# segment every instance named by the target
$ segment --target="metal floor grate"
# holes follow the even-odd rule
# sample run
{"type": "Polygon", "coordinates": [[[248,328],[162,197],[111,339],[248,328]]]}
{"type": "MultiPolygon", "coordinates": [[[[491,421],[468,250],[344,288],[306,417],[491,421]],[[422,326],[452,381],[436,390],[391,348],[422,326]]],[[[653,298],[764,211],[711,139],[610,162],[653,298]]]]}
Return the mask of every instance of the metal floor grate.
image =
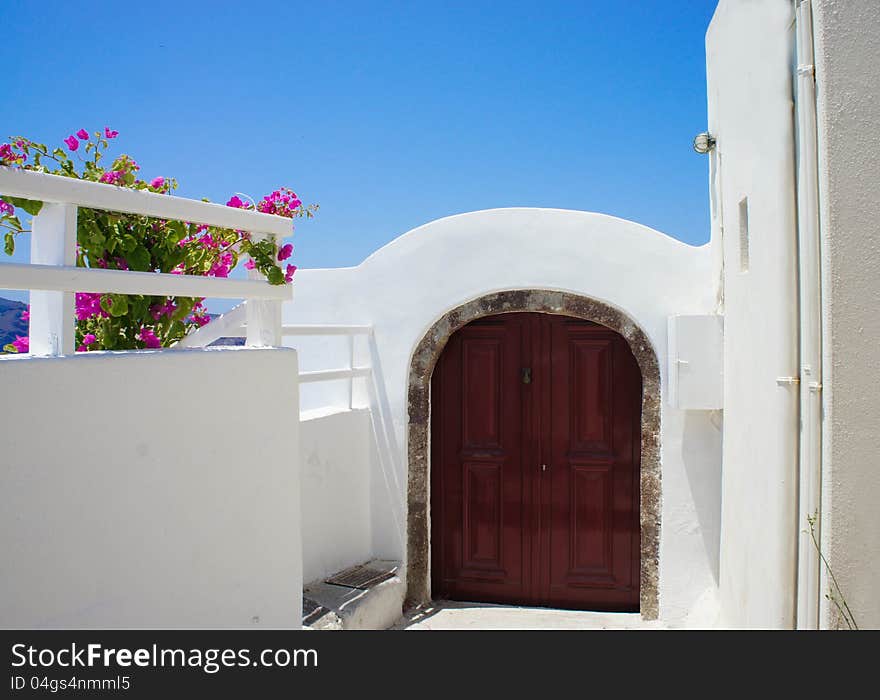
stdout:
{"type": "Polygon", "coordinates": [[[395,569],[381,569],[372,567],[365,565],[359,565],[342,571],[325,580],[326,583],[336,585],[359,589],[366,590],[382,582],[391,578],[395,575],[395,569]]]}

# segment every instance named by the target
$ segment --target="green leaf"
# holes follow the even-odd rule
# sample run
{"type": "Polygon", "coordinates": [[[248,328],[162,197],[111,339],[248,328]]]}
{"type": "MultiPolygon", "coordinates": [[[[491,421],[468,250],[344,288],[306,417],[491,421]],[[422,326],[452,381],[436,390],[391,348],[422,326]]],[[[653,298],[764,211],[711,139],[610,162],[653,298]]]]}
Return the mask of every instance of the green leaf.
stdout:
{"type": "MultiPolygon", "coordinates": [[[[107,311],[110,315],[117,318],[126,315],[129,309],[128,301],[125,295],[113,294],[110,297],[109,307],[107,311]]],[[[102,308],[103,306],[103,298],[102,300],[102,308]]]]}
{"type": "Polygon", "coordinates": [[[189,297],[177,297],[175,300],[178,305],[178,308],[172,316],[172,321],[183,321],[192,311],[197,301],[197,298],[189,297]]]}
{"type": "Polygon", "coordinates": [[[16,347],[11,344],[7,344],[3,346],[3,351],[7,353],[17,353],[18,351],[16,347]]]}
{"type": "Polygon", "coordinates": [[[130,268],[131,269],[137,271],[149,271],[152,269],[151,264],[151,256],[149,251],[142,246],[138,245],[131,251],[127,255],[126,259],[130,268]]]}
{"type": "Polygon", "coordinates": [[[14,237],[11,231],[5,234],[5,241],[4,250],[6,254],[11,256],[14,253],[15,245],[14,237]]]}
{"type": "Polygon", "coordinates": [[[104,245],[106,238],[95,220],[91,218],[80,217],[78,228],[81,235],[82,242],[86,243],[96,248],[100,248],[104,245]]]}
{"type": "Polygon", "coordinates": [[[134,319],[144,319],[147,315],[150,303],[149,298],[143,295],[135,295],[129,298],[130,313],[130,317],[134,319]]]}
{"type": "Polygon", "coordinates": [[[24,209],[29,214],[32,216],[36,216],[41,210],[43,206],[43,202],[41,201],[27,199],[15,197],[5,197],[6,200],[14,206],[24,209]]]}
{"type": "Polygon", "coordinates": [[[270,284],[275,285],[281,285],[285,283],[284,273],[276,266],[272,265],[266,272],[267,278],[270,284]]]}
{"type": "MultiPolygon", "coordinates": [[[[121,236],[120,247],[124,252],[129,253],[134,250],[137,246],[137,241],[134,236],[126,233],[121,236]]],[[[121,228],[119,224],[116,225],[117,231],[121,228]]]]}
{"type": "Polygon", "coordinates": [[[172,323],[168,333],[168,338],[178,339],[182,337],[186,334],[186,328],[181,320],[176,320],[172,322],[172,323]]]}

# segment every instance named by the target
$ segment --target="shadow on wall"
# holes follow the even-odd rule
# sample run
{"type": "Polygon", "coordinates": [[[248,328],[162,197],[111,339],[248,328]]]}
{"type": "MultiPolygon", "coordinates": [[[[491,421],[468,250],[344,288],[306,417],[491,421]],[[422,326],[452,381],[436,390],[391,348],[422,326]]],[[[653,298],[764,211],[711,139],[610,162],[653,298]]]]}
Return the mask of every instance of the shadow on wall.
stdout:
{"type": "Polygon", "coordinates": [[[682,459],[687,475],[707,556],[716,584],[719,582],[720,541],[721,519],[721,413],[717,411],[687,411],[682,440],[682,459]],[[711,461],[707,460],[707,455],[718,455],[711,461]]]}
{"type": "Polygon", "coordinates": [[[373,554],[377,557],[403,561],[406,537],[406,514],[403,506],[405,490],[401,483],[401,475],[405,474],[405,468],[400,462],[401,451],[394,433],[394,427],[390,419],[391,411],[386,391],[386,386],[375,338],[372,334],[369,338],[370,365],[372,370],[369,380],[368,391],[375,452],[371,488],[371,501],[373,528],[373,554]]]}

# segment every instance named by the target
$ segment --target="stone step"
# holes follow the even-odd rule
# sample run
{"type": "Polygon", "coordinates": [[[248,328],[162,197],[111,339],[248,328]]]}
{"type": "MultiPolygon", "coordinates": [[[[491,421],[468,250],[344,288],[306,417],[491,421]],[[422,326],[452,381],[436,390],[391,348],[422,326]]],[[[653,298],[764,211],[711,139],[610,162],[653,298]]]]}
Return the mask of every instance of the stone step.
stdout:
{"type": "Polygon", "coordinates": [[[303,626],[308,629],[324,630],[387,629],[400,619],[405,591],[403,582],[398,575],[399,562],[386,560],[372,560],[365,563],[339,572],[323,580],[307,585],[303,592],[303,626]]]}

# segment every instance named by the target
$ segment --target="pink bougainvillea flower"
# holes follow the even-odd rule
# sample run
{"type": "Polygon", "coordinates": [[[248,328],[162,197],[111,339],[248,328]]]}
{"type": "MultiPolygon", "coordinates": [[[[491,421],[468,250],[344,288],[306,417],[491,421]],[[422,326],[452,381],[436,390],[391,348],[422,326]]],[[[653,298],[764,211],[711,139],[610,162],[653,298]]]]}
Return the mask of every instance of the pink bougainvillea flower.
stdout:
{"type": "Polygon", "coordinates": [[[288,263],[286,270],[285,277],[285,282],[290,283],[297,269],[297,266],[288,263]]]}
{"type": "Polygon", "coordinates": [[[15,348],[18,353],[25,353],[29,352],[29,337],[25,336],[17,336],[15,340],[10,344],[15,348]]]}
{"type": "Polygon", "coordinates": [[[209,323],[211,319],[207,314],[195,314],[191,317],[190,321],[200,327],[201,327],[209,323]]]}
{"type": "Polygon", "coordinates": [[[14,208],[12,205],[1,199],[0,200],[0,215],[6,214],[10,216],[14,214],[14,208]]]}
{"type": "Polygon", "coordinates": [[[150,313],[154,320],[158,320],[163,316],[171,317],[178,307],[169,299],[161,304],[154,304],[149,307],[150,313]]]}
{"type": "Polygon", "coordinates": [[[230,198],[226,204],[227,206],[237,208],[243,208],[247,205],[237,196],[235,195],[230,198]]]}
{"type": "Polygon", "coordinates": [[[248,259],[245,263],[244,267],[248,270],[254,270],[256,266],[255,265],[254,261],[252,259],[248,259]]]}
{"type": "Polygon", "coordinates": [[[89,133],[84,129],[80,129],[80,130],[76,132],[76,136],[80,139],[86,141],[89,139],[89,133]]]}
{"type": "Polygon", "coordinates": [[[29,321],[30,315],[30,309],[29,305],[28,305],[19,318],[23,321],[29,321]]]}
{"type": "Polygon", "coordinates": [[[97,293],[75,293],[75,312],[77,320],[85,320],[97,316],[103,318],[110,317],[101,307],[101,294],[97,293]]]}
{"type": "Polygon", "coordinates": [[[160,176],[155,178],[150,182],[150,186],[155,189],[158,189],[163,187],[165,183],[165,178],[160,176]]]}
{"type": "Polygon", "coordinates": [[[215,249],[219,247],[220,243],[219,241],[216,241],[210,233],[206,233],[199,237],[199,242],[203,248],[208,249],[215,249]]]}
{"type": "Polygon", "coordinates": [[[82,343],[77,349],[77,352],[83,352],[88,351],[88,347],[96,342],[96,335],[89,333],[84,335],[82,343]]]}
{"type": "Polygon", "coordinates": [[[223,253],[220,257],[218,261],[214,263],[208,273],[209,276],[222,277],[227,277],[232,267],[233,261],[233,257],[231,253],[223,253]]]}
{"type": "Polygon", "coordinates": [[[106,138],[108,139],[112,139],[118,136],[119,132],[115,130],[111,130],[109,127],[105,126],[104,133],[106,138]]]}
{"type": "Polygon", "coordinates": [[[121,184],[123,180],[124,173],[121,171],[110,171],[103,173],[99,179],[100,182],[105,183],[117,185],[121,184]]]}
{"type": "MultiPolygon", "coordinates": [[[[8,143],[0,144],[0,164],[23,164],[27,159],[27,155],[24,153],[16,153],[13,149],[12,145],[8,143]]],[[[23,141],[19,140],[15,144],[18,148],[23,150],[27,144],[23,141]]]]}
{"type": "Polygon", "coordinates": [[[162,347],[159,339],[155,334],[153,330],[147,327],[142,327],[140,332],[137,334],[136,338],[142,341],[148,349],[154,349],[162,347]]]}
{"type": "Polygon", "coordinates": [[[293,245],[289,243],[281,247],[277,254],[277,258],[279,261],[283,261],[287,259],[292,255],[293,249],[293,245]]]}
{"type": "Polygon", "coordinates": [[[64,139],[65,144],[66,144],[70,151],[76,151],[79,146],[79,142],[75,136],[72,135],[64,139]]]}

